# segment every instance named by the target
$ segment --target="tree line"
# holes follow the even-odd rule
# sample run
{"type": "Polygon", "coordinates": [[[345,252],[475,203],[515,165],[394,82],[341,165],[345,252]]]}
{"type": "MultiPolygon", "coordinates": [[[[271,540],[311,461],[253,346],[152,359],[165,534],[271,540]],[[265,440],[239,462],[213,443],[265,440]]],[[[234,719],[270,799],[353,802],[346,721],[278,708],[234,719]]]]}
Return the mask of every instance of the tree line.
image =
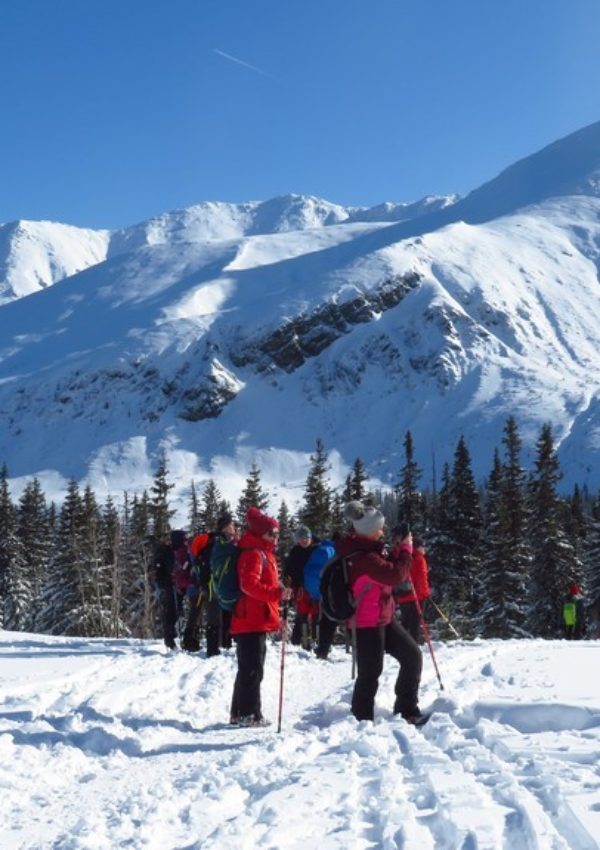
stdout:
{"type": "MultiPolygon", "coordinates": [[[[405,520],[426,543],[434,599],[464,637],[559,637],[562,603],[571,583],[581,585],[589,603],[600,604],[600,497],[576,486],[570,496],[559,495],[561,473],[551,427],[545,424],[539,433],[533,466],[527,471],[521,464],[521,442],[516,421],[511,416],[505,424],[501,446],[494,451],[489,477],[478,487],[473,474],[468,444],[461,436],[451,462],[444,465],[439,486],[423,487],[410,430],[404,437],[404,460],[394,487],[369,492],[365,465],[358,457],[342,488],[331,487],[326,449],[321,439],[316,440],[299,509],[293,514],[283,500],[279,507],[280,538],[278,554],[281,562],[293,543],[293,529],[302,523],[320,537],[346,531],[343,506],[354,498],[381,506],[389,528],[405,520]]],[[[60,509],[48,502],[37,478],[28,481],[17,503],[10,496],[7,465],[0,471],[0,628],[62,635],[155,637],[160,634],[153,588],[154,544],[169,534],[174,513],[170,506],[167,461],[161,456],[151,487],[140,495],[125,493],[119,508],[110,497],[100,505],[92,488],[70,480],[60,509]]],[[[252,465],[235,509],[223,499],[214,480],[207,481],[199,492],[193,480],[190,487],[188,526],[192,531],[213,529],[220,514],[232,513],[242,525],[248,506],[270,510],[269,499],[262,485],[260,467],[252,465]]]]}

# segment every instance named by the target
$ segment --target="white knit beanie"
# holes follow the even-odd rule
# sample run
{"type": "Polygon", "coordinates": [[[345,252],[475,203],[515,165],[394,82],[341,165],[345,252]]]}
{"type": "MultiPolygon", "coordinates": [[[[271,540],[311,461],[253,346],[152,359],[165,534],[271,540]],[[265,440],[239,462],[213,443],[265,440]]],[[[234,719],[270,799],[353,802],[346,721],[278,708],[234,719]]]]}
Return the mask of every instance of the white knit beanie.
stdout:
{"type": "Polygon", "coordinates": [[[373,506],[364,506],[360,501],[351,501],[345,506],[344,513],[345,518],[351,522],[357,534],[365,536],[369,536],[376,531],[383,529],[385,522],[385,518],[383,514],[373,506]]]}

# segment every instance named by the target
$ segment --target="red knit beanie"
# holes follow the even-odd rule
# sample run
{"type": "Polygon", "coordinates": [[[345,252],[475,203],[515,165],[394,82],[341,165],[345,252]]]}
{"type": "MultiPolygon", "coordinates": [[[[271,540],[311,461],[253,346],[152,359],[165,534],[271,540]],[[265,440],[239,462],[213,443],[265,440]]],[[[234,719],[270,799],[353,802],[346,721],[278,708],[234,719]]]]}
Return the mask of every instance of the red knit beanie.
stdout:
{"type": "Polygon", "coordinates": [[[246,517],[248,527],[251,532],[257,536],[262,537],[265,533],[273,531],[279,528],[277,520],[268,516],[255,507],[250,507],[247,512],[246,517]]]}

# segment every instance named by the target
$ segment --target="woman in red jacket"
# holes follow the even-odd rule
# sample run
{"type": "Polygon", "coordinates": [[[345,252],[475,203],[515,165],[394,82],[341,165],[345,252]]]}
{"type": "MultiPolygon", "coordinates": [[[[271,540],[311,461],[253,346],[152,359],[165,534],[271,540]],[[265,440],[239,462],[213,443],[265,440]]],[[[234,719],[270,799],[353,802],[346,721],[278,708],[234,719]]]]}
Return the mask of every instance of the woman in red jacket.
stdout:
{"type": "Polygon", "coordinates": [[[356,628],[356,647],[357,675],[352,700],[352,712],[357,720],[373,720],[375,698],[383,666],[384,654],[388,653],[400,662],[400,670],[396,681],[394,713],[402,715],[408,722],[419,723],[422,717],[418,704],[418,693],[422,664],[420,647],[394,617],[393,587],[407,579],[410,569],[412,550],[412,538],[407,525],[403,540],[397,541],[389,557],[384,556],[383,537],[384,517],[378,510],[358,502],[350,502],[345,509],[345,516],[353,523],[354,531],[337,543],[338,552],[347,558],[349,581],[356,604],[356,612],[350,625],[356,628]]]}
{"type": "Polygon", "coordinates": [[[275,551],[278,538],[278,522],[252,506],[246,514],[247,528],[237,545],[242,549],[237,565],[241,596],[236,604],[232,617],[230,631],[236,642],[238,666],[231,706],[231,722],[246,726],[268,725],[262,714],[260,688],[263,677],[266,648],[266,634],[278,630],[280,626],[279,605],[282,599],[289,598],[291,592],[280,584],[275,551]]]}
{"type": "Polygon", "coordinates": [[[421,617],[415,599],[419,602],[420,608],[423,609],[424,602],[429,598],[431,594],[428,577],[428,567],[425,555],[424,540],[415,537],[413,541],[413,552],[410,573],[410,580],[411,586],[409,592],[397,597],[396,601],[400,611],[402,624],[417,642],[421,641],[420,629],[421,625],[421,617]]]}

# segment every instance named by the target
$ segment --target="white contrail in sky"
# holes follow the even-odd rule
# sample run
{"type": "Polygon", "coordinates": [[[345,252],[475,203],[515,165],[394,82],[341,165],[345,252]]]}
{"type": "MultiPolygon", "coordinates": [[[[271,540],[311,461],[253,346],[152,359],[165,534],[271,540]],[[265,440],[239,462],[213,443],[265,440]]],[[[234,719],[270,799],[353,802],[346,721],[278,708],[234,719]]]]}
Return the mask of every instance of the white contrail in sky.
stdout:
{"type": "Polygon", "coordinates": [[[271,76],[270,74],[259,68],[253,65],[231,55],[219,49],[215,48],[214,47],[213,51],[220,56],[228,60],[247,68],[256,72],[262,75],[271,76]]]}

